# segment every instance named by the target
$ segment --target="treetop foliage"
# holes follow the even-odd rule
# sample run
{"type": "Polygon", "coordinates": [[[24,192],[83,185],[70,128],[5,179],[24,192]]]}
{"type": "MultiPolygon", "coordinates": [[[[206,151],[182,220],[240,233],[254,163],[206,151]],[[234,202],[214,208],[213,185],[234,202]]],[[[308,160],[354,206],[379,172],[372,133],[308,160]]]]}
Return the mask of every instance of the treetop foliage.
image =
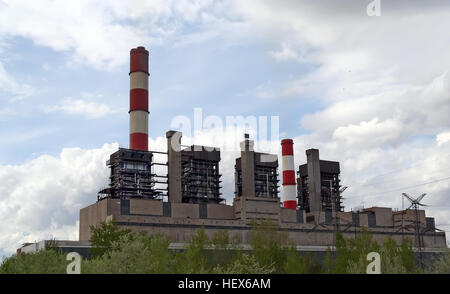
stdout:
{"type": "MultiPolygon", "coordinates": [[[[389,238],[381,245],[373,240],[372,235],[366,230],[352,238],[345,238],[339,232],[336,236],[336,251],[329,249],[321,256],[311,253],[299,254],[294,243],[288,237],[287,233],[278,231],[271,221],[252,222],[252,228],[249,238],[250,250],[246,250],[242,244],[240,235],[231,235],[225,230],[216,232],[209,236],[204,229],[197,230],[183,250],[169,250],[169,239],[161,234],[148,235],[144,232],[135,233],[127,229],[122,229],[112,222],[103,223],[97,227],[92,227],[91,250],[91,259],[82,259],[81,272],[86,274],[105,273],[141,273],[145,274],[166,273],[180,273],[184,274],[203,273],[230,274],[262,274],[277,273],[286,274],[355,273],[364,274],[369,263],[366,259],[368,252],[378,252],[381,257],[381,271],[386,274],[397,273],[403,274],[412,273],[450,273],[450,250],[448,249],[434,262],[433,266],[425,270],[418,268],[410,239],[406,239],[398,246],[394,240],[389,238]]],[[[30,254],[24,253],[4,259],[0,267],[0,273],[65,273],[67,265],[66,254],[58,252],[55,244],[50,244],[44,250],[30,254]]]]}

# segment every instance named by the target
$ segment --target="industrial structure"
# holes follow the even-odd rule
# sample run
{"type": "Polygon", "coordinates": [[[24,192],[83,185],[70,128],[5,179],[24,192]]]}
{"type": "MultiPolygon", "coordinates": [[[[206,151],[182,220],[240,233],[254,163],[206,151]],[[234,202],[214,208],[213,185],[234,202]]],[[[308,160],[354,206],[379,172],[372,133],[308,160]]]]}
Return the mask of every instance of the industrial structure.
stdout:
{"type": "Polygon", "coordinates": [[[291,209],[297,209],[296,191],[295,174],[294,166],[293,147],[293,139],[285,139],[281,141],[282,149],[282,154],[283,172],[282,176],[283,180],[283,200],[282,198],[284,208],[291,209]]]}
{"type": "Polygon", "coordinates": [[[110,186],[100,191],[96,203],[80,210],[79,241],[88,241],[91,236],[90,228],[108,220],[114,220],[119,226],[137,231],[158,232],[166,235],[173,244],[182,244],[190,240],[198,228],[203,228],[210,237],[217,231],[227,230],[230,235],[239,237],[244,244],[249,243],[252,222],[256,220],[270,220],[299,246],[311,248],[325,248],[334,244],[336,229],[346,237],[353,237],[365,228],[371,232],[375,240],[381,242],[390,236],[399,243],[405,238],[415,239],[415,231],[409,228],[412,222],[421,228],[422,235],[417,245],[426,251],[438,249],[446,244],[445,233],[435,229],[433,217],[426,217],[423,210],[416,211],[419,221],[415,222],[408,211],[401,213],[386,207],[374,207],[353,211],[345,211],[342,203],[339,162],[320,160],[318,149],[306,150],[306,162],[295,171],[293,139],[282,140],[282,200],[279,195],[278,155],[255,152],[253,142],[246,133],[241,144],[241,155],[235,162],[235,193],[232,205],[225,204],[221,192],[220,149],[204,146],[181,146],[182,133],[177,131],[167,131],[167,152],[158,152],[167,157],[167,162],[153,163],[153,152],[148,147],[148,51],[141,46],[130,51],[130,149],[122,148],[112,154],[107,163],[111,170],[110,186]],[[167,165],[167,174],[157,174],[152,171],[155,164],[167,165]],[[164,188],[156,188],[156,184],[163,184],[164,188]]]}
{"type": "Polygon", "coordinates": [[[310,149],[306,151],[307,163],[299,166],[297,182],[298,186],[298,201],[300,205],[306,212],[323,210],[324,211],[343,211],[342,200],[340,193],[341,186],[339,177],[340,175],[340,167],[339,162],[320,160],[319,157],[319,150],[315,149],[310,149]]]}
{"type": "Polygon", "coordinates": [[[253,195],[256,197],[277,198],[278,196],[278,173],[277,175],[278,160],[276,155],[254,152],[253,148],[254,144],[253,140],[249,140],[249,134],[244,135],[245,140],[241,144],[241,157],[237,158],[235,164],[235,196],[238,197],[253,195]]]}

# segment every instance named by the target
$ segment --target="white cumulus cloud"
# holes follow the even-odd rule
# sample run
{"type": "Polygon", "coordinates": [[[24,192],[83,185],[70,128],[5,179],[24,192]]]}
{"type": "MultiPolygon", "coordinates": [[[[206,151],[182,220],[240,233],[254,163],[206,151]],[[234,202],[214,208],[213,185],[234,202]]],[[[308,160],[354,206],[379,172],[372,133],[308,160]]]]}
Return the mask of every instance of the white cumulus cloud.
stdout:
{"type": "Polygon", "coordinates": [[[111,153],[118,149],[118,144],[105,144],[100,148],[87,150],[78,148],[64,148],[58,156],[43,155],[22,164],[0,166],[0,214],[4,220],[0,225],[0,246],[6,253],[13,253],[22,243],[31,242],[52,238],[63,239],[78,239],[78,227],[79,209],[93,203],[96,199],[96,193],[107,184],[108,170],[105,163],[111,153]]]}
{"type": "Polygon", "coordinates": [[[60,101],[57,105],[49,106],[43,106],[43,110],[48,113],[53,112],[63,112],[67,114],[74,115],[80,115],[85,117],[89,119],[95,119],[103,117],[111,114],[117,112],[110,105],[101,103],[94,102],[90,102],[80,99],[75,99],[67,98],[60,101]]]}

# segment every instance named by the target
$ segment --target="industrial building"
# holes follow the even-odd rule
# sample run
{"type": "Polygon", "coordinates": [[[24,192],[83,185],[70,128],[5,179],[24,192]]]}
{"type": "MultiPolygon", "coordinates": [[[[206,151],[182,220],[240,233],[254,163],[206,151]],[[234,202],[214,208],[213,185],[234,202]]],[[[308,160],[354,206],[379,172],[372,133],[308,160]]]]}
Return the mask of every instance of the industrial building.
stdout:
{"type": "Polygon", "coordinates": [[[340,167],[339,162],[320,160],[319,157],[319,150],[315,149],[310,149],[306,151],[307,163],[299,166],[297,182],[298,192],[298,202],[303,209],[307,212],[320,210],[327,211],[343,211],[341,192],[340,177],[340,167]]]}
{"type": "Polygon", "coordinates": [[[446,244],[445,233],[436,230],[433,217],[426,217],[424,209],[414,212],[410,210],[396,211],[386,207],[374,207],[353,211],[344,211],[341,194],[345,187],[340,186],[340,162],[321,160],[317,149],[306,150],[306,163],[294,168],[293,140],[287,138],[281,142],[282,154],[282,190],[279,198],[278,155],[255,152],[253,142],[246,133],[241,144],[241,156],[235,160],[235,193],[232,205],[225,204],[221,193],[220,150],[212,147],[195,145],[184,148],[181,144],[182,134],[177,131],[167,131],[167,152],[155,152],[167,156],[167,162],[161,163],[153,162],[153,151],[148,149],[148,51],[141,46],[130,51],[130,149],[121,148],[111,156],[107,163],[111,170],[110,186],[100,191],[96,202],[80,211],[79,241],[88,241],[91,235],[90,227],[112,219],[121,227],[166,235],[173,244],[183,244],[191,239],[197,229],[203,228],[210,237],[219,230],[227,230],[230,235],[239,237],[244,244],[248,244],[252,220],[270,219],[280,231],[286,232],[299,248],[315,248],[319,251],[328,246],[333,246],[336,232],[340,232],[346,237],[354,237],[365,227],[372,233],[375,240],[381,242],[390,236],[399,243],[404,238],[410,238],[421,252],[437,250],[446,244]],[[167,174],[152,173],[155,164],[167,165],[167,174]],[[162,184],[164,188],[156,188],[156,184],[162,184]]]}

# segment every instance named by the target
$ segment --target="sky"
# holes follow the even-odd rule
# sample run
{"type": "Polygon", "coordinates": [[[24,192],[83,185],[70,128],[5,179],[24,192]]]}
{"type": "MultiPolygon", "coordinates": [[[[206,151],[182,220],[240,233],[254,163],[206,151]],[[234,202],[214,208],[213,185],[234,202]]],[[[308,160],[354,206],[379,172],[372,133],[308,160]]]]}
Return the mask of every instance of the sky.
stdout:
{"type": "MultiPolygon", "coordinates": [[[[449,231],[450,225],[450,44],[450,1],[380,0],[380,16],[368,16],[367,9],[370,0],[276,1],[200,1],[174,0],[94,1],[0,0],[0,217],[0,256],[9,256],[23,243],[53,238],[78,240],[79,209],[95,202],[98,191],[107,185],[109,171],[105,164],[110,154],[120,147],[128,147],[129,50],[143,45],[150,51],[149,144],[151,150],[165,150],[165,131],[177,128],[176,118],[186,117],[193,123],[195,109],[201,109],[203,118],[214,117],[225,122],[227,117],[279,117],[279,136],[258,141],[258,134],[250,132],[260,150],[269,145],[272,153],[280,154],[279,138],[293,138],[296,165],[306,163],[305,149],[318,147],[322,159],[340,161],[342,184],[349,187],[343,194],[346,210],[363,205],[402,208],[402,191],[414,196],[425,193],[426,215],[435,217],[438,228],[449,231]]],[[[216,125],[207,125],[205,119],[202,130],[183,134],[183,143],[216,146],[222,142],[238,142],[246,130],[229,128],[219,132],[216,125]]],[[[229,205],[233,202],[234,159],[239,152],[221,147],[222,192],[229,205]]]]}

